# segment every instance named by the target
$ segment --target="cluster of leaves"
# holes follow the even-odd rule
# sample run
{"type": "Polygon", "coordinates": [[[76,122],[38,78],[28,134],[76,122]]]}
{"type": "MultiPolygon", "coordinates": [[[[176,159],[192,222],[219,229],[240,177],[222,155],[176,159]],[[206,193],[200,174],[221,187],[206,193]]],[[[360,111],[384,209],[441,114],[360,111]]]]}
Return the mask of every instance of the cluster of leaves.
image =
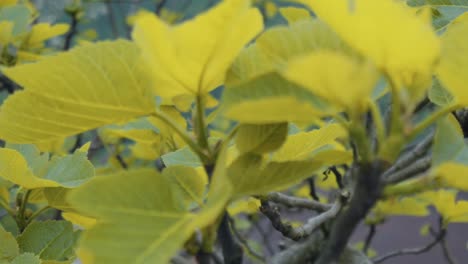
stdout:
{"type": "MultiPolygon", "coordinates": [[[[21,87],[6,99],[0,109],[0,138],[7,143],[0,150],[0,205],[6,213],[1,222],[0,260],[9,263],[72,263],[77,255],[82,263],[165,263],[182,251],[204,263],[215,256],[220,242],[225,263],[240,263],[243,252],[229,247],[232,238],[230,217],[241,211],[251,214],[261,210],[285,237],[308,242],[321,235],[316,255],[306,256],[323,264],[339,260],[341,253],[355,257],[347,246],[350,235],[360,220],[376,226],[392,215],[427,216],[432,205],[441,216],[442,231],[452,222],[468,222],[468,201],[457,201],[457,192],[468,190],[467,148],[459,122],[451,113],[467,106],[468,41],[468,3],[459,5],[430,1],[358,0],[325,1],[319,0],[297,0],[291,7],[278,7],[271,1],[255,1],[258,9],[248,0],[224,0],[205,12],[179,23],[168,15],[164,19],[148,11],[139,11],[127,20],[133,25],[132,39],[81,43],[69,51],[53,52],[45,49],[44,40],[75,30],[77,26],[33,24],[37,14],[27,1],[2,1],[0,7],[0,45],[2,49],[2,73],[21,87]],[[270,206],[272,202],[319,212],[297,228],[283,222],[270,206]],[[330,195],[318,199],[298,198],[304,191],[314,193],[313,185],[303,185],[329,168],[336,175],[337,184],[318,182],[330,195]],[[265,17],[280,16],[284,24],[264,29],[265,17]],[[47,215],[53,208],[61,212],[59,217],[47,215]],[[458,11],[445,15],[449,7],[458,11]],[[288,195],[271,192],[286,191],[288,195]]],[[[272,257],[274,263],[301,263],[295,247],[272,257]]],[[[79,16],[79,0],[68,10],[75,25],[79,16]]]]}

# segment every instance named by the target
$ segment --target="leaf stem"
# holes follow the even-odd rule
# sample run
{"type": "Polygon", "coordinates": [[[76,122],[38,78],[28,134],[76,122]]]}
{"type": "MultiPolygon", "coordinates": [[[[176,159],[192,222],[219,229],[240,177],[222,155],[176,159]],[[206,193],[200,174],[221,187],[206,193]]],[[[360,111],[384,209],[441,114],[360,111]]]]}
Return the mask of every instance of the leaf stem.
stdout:
{"type": "Polygon", "coordinates": [[[53,208],[49,206],[44,206],[44,207],[38,210],[31,215],[28,219],[26,223],[26,227],[28,225],[36,218],[41,214],[49,209],[53,208]]]}
{"type": "Polygon", "coordinates": [[[196,103],[195,124],[195,129],[198,143],[201,148],[206,149],[210,154],[210,151],[208,141],[208,132],[205,120],[205,114],[204,99],[201,95],[197,95],[196,98],[196,103]]]}
{"type": "Polygon", "coordinates": [[[31,190],[26,190],[26,191],[21,201],[21,203],[18,210],[17,219],[18,225],[20,230],[23,231],[27,225],[25,214],[26,208],[29,199],[30,193],[31,195],[31,190]]]}
{"type": "Polygon", "coordinates": [[[152,116],[162,121],[175,131],[189,146],[202,160],[209,160],[209,157],[199,145],[195,142],[192,139],[180,126],[170,119],[167,115],[162,112],[158,111],[160,112],[153,112],[152,116]]]}

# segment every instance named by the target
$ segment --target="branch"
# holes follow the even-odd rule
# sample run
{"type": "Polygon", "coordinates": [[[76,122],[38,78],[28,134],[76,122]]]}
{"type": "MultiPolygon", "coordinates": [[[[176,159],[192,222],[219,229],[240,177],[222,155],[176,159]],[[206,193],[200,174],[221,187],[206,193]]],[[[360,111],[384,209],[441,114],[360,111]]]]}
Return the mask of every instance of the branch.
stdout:
{"type": "Polygon", "coordinates": [[[78,32],[77,28],[78,24],[78,15],[79,11],[77,10],[73,10],[69,12],[67,12],[70,17],[71,17],[71,21],[70,28],[66,35],[65,34],[65,39],[64,43],[63,50],[67,51],[68,50],[71,48],[71,44],[74,37],[78,32]]]}
{"type": "Polygon", "coordinates": [[[309,260],[314,259],[318,256],[323,245],[324,237],[321,232],[315,232],[303,241],[299,243],[294,244],[287,249],[275,255],[271,260],[271,264],[299,264],[308,263],[309,260]]]}
{"type": "Polygon", "coordinates": [[[331,206],[333,205],[321,203],[314,200],[307,199],[303,198],[288,196],[284,194],[277,192],[273,192],[275,193],[270,193],[265,196],[261,198],[272,202],[282,204],[288,207],[295,207],[309,209],[320,212],[323,212],[328,210],[333,207],[331,206]]]}
{"type": "Polygon", "coordinates": [[[319,198],[316,191],[315,182],[315,178],[313,177],[311,177],[306,180],[310,190],[310,195],[315,201],[319,201],[319,198]]]}
{"type": "Polygon", "coordinates": [[[407,167],[392,174],[386,176],[384,180],[385,184],[395,184],[401,182],[410,178],[414,176],[422,173],[428,170],[431,166],[431,157],[428,156],[420,159],[413,163],[407,167]]]}
{"type": "Polygon", "coordinates": [[[430,133],[429,135],[422,140],[411,150],[401,156],[395,163],[395,164],[390,167],[382,176],[383,179],[388,178],[388,176],[400,170],[405,168],[424,155],[431,146],[433,142],[434,133],[430,133]]]}
{"type": "Polygon", "coordinates": [[[374,205],[380,196],[383,188],[380,178],[382,172],[384,168],[384,162],[376,161],[374,162],[355,165],[351,168],[351,177],[356,179],[356,183],[352,195],[351,199],[346,210],[342,211],[333,223],[329,238],[316,264],[329,264],[336,263],[345,249],[350,238],[355,228],[367,214],[368,212],[374,205]]]}
{"type": "Polygon", "coordinates": [[[369,232],[366,237],[364,244],[363,250],[363,253],[367,255],[369,249],[371,244],[372,240],[374,237],[376,233],[376,226],[375,224],[371,224],[369,227],[369,232]]]}
{"type": "Polygon", "coordinates": [[[271,207],[267,200],[262,200],[260,210],[262,213],[268,217],[274,227],[285,236],[293,240],[298,241],[307,237],[313,233],[317,228],[326,222],[336,217],[343,205],[347,198],[343,195],[337,199],[333,206],[323,213],[318,215],[311,218],[302,226],[295,228],[293,228],[291,224],[282,221],[281,216],[279,212],[277,207],[271,207]]]}

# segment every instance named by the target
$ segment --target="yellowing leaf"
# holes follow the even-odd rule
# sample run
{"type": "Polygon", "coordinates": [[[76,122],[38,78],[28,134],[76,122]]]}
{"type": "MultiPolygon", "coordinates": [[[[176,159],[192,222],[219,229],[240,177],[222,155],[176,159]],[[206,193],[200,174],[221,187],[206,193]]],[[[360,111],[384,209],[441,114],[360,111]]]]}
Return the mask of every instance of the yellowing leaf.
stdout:
{"type": "Polygon", "coordinates": [[[0,45],[3,46],[7,45],[11,40],[12,36],[12,33],[14,24],[10,21],[0,21],[0,45]]]}
{"type": "Polygon", "coordinates": [[[445,225],[452,222],[468,222],[468,201],[456,201],[456,192],[448,190],[440,190],[436,191],[428,191],[417,196],[423,199],[426,199],[434,205],[437,210],[442,216],[444,220],[445,225]]]}
{"type": "Polygon", "coordinates": [[[174,166],[171,166],[164,169],[163,173],[175,187],[172,189],[177,190],[181,193],[182,199],[189,205],[195,202],[199,206],[203,206],[204,203],[203,200],[205,192],[208,182],[208,178],[205,172],[203,167],[196,168],[185,166],[178,165],[174,166]]]}
{"type": "Polygon", "coordinates": [[[279,10],[282,16],[286,19],[289,24],[292,24],[298,21],[311,18],[309,11],[303,8],[293,7],[283,7],[285,8],[280,8],[279,10]]]}
{"type": "Polygon", "coordinates": [[[80,149],[69,155],[61,157],[55,157],[49,161],[47,156],[42,156],[34,157],[35,154],[23,157],[20,152],[13,149],[2,148],[0,151],[0,176],[27,189],[31,189],[47,187],[56,187],[61,186],[69,188],[77,187],[86,181],[94,175],[94,168],[87,158],[87,153],[80,149]]]}
{"type": "Polygon", "coordinates": [[[263,29],[262,19],[258,10],[251,8],[249,0],[227,0],[220,3],[205,13],[199,15],[193,19],[174,26],[169,25],[152,14],[143,13],[137,18],[133,37],[143,53],[143,57],[151,70],[156,84],[155,93],[161,97],[170,99],[181,94],[202,94],[214,89],[223,83],[226,72],[237,55],[246,44],[263,29]]]}
{"type": "Polygon", "coordinates": [[[337,0],[333,1],[313,0],[297,0],[311,8],[315,14],[337,32],[340,37],[364,56],[370,59],[381,69],[388,74],[399,87],[414,88],[405,91],[403,99],[419,99],[431,78],[433,69],[440,53],[440,42],[432,28],[429,17],[424,13],[420,15],[416,14],[416,10],[407,6],[404,1],[384,0],[337,0]]]}
{"type": "Polygon", "coordinates": [[[5,74],[25,88],[9,97],[2,106],[0,110],[0,138],[10,142],[21,143],[31,143],[62,138],[101,126],[114,123],[124,122],[140,116],[146,115],[154,111],[154,101],[150,93],[150,87],[145,70],[137,62],[138,50],[132,43],[122,40],[112,42],[103,42],[76,48],[69,52],[45,58],[36,63],[22,65],[5,70],[5,74]]]}
{"type": "Polygon", "coordinates": [[[250,197],[242,199],[232,202],[227,209],[231,217],[241,213],[252,214],[253,214],[259,211],[260,204],[260,200],[250,197]]]}
{"type": "Polygon", "coordinates": [[[70,194],[69,201],[81,212],[85,215],[98,219],[97,223],[90,229],[84,232],[78,254],[83,263],[166,263],[192,233],[193,229],[187,228],[194,215],[186,211],[180,200],[180,196],[174,191],[168,178],[163,176],[152,169],[140,169],[115,175],[96,178],[70,194]],[[134,231],[127,232],[130,225],[134,231]]]}
{"type": "Polygon", "coordinates": [[[359,63],[344,55],[332,52],[324,51],[314,53],[294,60],[290,62],[287,69],[283,75],[288,79],[307,88],[330,103],[339,107],[343,107],[357,113],[361,113],[366,110],[367,99],[369,98],[378,78],[377,72],[371,65],[359,63]]]}
{"type": "Polygon", "coordinates": [[[433,176],[440,182],[441,186],[445,187],[449,187],[464,191],[468,191],[468,166],[461,164],[454,163],[448,162],[436,167],[432,173],[433,176]]]}
{"type": "Polygon", "coordinates": [[[18,245],[14,236],[10,233],[4,230],[2,226],[0,224],[0,262],[2,263],[10,261],[16,257],[19,253],[19,250],[18,245]]]}
{"type": "Polygon", "coordinates": [[[255,78],[248,82],[240,83],[226,88],[223,94],[223,111],[226,116],[244,123],[255,124],[263,124],[287,122],[309,122],[314,121],[319,117],[325,115],[326,111],[330,112],[329,107],[310,91],[295,84],[287,81],[276,73],[269,73],[271,74],[262,75],[255,78]]]}
{"type": "Polygon", "coordinates": [[[252,125],[246,124],[240,125],[236,134],[236,146],[240,152],[251,152],[261,154],[270,152],[275,150],[281,146],[286,139],[288,132],[288,123],[280,123],[278,124],[252,125]]]}
{"type": "Polygon", "coordinates": [[[62,34],[66,33],[69,29],[69,24],[60,24],[52,25],[48,23],[38,23],[32,27],[30,34],[28,37],[27,44],[28,48],[33,48],[42,47],[44,41],[62,34]]]}
{"type": "Polygon", "coordinates": [[[227,172],[227,176],[233,187],[233,193],[238,196],[257,194],[262,194],[273,191],[278,191],[297,183],[305,178],[310,177],[315,170],[321,167],[322,164],[312,160],[277,162],[265,162],[262,157],[254,154],[245,154],[236,159],[229,167],[227,172]]]}
{"type": "Polygon", "coordinates": [[[35,176],[31,170],[30,170],[26,161],[19,152],[9,149],[0,149],[0,176],[12,182],[29,189],[45,187],[53,187],[60,186],[60,184],[54,181],[47,179],[43,179],[35,176]]]}
{"type": "Polygon", "coordinates": [[[454,97],[456,103],[462,106],[468,105],[468,93],[466,88],[466,84],[468,81],[468,48],[466,44],[468,40],[468,13],[465,13],[450,24],[442,37],[442,55],[440,64],[437,70],[437,74],[440,80],[448,90],[454,97]]]}
{"type": "Polygon", "coordinates": [[[347,137],[347,132],[343,127],[337,124],[330,124],[318,129],[307,132],[302,132],[289,136],[284,144],[272,155],[272,160],[277,161],[294,161],[305,160],[312,157],[315,153],[314,152],[327,145],[334,143],[337,138],[347,137]]]}
{"type": "Polygon", "coordinates": [[[9,5],[13,5],[17,4],[18,0],[1,0],[0,3],[0,7],[9,6],[9,5]]]}
{"type": "Polygon", "coordinates": [[[84,216],[81,215],[76,213],[70,212],[62,212],[62,216],[65,220],[70,221],[70,222],[83,228],[88,229],[92,228],[96,223],[96,219],[84,216]]]}

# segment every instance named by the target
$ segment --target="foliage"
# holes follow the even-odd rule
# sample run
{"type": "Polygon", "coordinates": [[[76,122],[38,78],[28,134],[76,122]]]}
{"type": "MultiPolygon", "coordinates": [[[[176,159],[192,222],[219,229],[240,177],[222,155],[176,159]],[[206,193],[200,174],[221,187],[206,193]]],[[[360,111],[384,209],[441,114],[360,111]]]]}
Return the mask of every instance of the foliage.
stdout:
{"type": "MultiPolygon", "coordinates": [[[[212,263],[221,250],[223,263],[241,263],[244,257],[267,263],[370,263],[369,254],[379,263],[396,254],[380,255],[369,248],[372,237],[359,245],[363,253],[347,244],[352,233],[361,220],[372,228],[395,215],[427,217],[432,206],[440,217],[439,230],[433,231],[434,243],[442,243],[449,224],[468,222],[468,201],[457,199],[457,193],[468,190],[468,153],[463,130],[467,122],[458,113],[468,106],[466,87],[468,72],[468,1],[320,0],[273,1],[223,0],[191,18],[165,7],[166,1],[155,1],[155,10],[138,10],[136,3],[128,14],[128,39],[100,40],[85,37],[79,26],[93,1],[73,1],[63,9],[71,24],[37,22],[41,14],[31,0],[0,1],[0,42],[1,88],[7,92],[0,109],[0,137],[5,144],[0,151],[0,213],[0,263],[71,263],[77,259],[84,263],[166,263],[173,261],[212,263]],[[282,251],[265,255],[262,246],[244,238],[235,227],[241,225],[247,230],[264,217],[286,238],[297,240],[282,251]],[[287,222],[273,204],[307,210],[308,221],[297,223],[287,222]],[[59,50],[46,41],[61,35],[62,46],[59,50]],[[326,180],[318,179],[324,171],[326,180]]],[[[116,28],[112,1],[106,1],[111,25],[116,28]]]]}

